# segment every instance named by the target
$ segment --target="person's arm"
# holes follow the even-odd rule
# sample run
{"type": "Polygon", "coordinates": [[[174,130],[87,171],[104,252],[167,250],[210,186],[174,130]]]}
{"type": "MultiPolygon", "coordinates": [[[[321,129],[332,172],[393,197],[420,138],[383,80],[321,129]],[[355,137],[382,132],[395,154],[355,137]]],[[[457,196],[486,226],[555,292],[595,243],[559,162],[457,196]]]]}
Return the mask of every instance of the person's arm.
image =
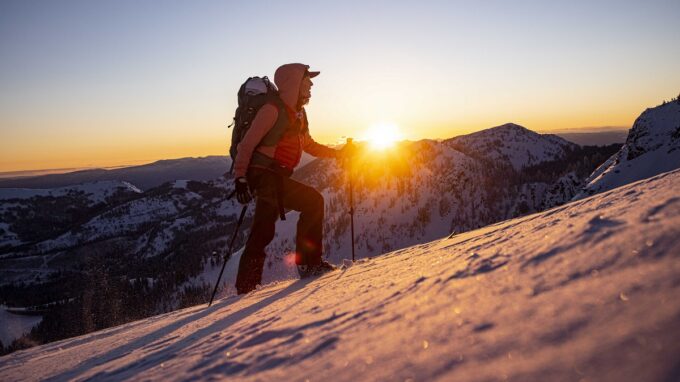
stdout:
{"type": "Polygon", "coordinates": [[[304,151],[315,157],[336,158],[338,155],[338,150],[337,150],[315,142],[307,130],[304,136],[304,151]]]}
{"type": "Polygon", "coordinates": [[[315,157],[336,158],[338,157],[338,151],[324,145],[317,143],[310,135],[308,126],[309,126],[306,112],[303,108],[302,112],[303,114],[303,127],[304,131],[302,149],[306,152],[315,157]]]}
{"type": "Polygon", "coordinates": [[[278,109],[273,105],[266,103],[258,112],[252,122],[251,126],[237,147],[237,156],[234,165],[234,177],[237,179],[246,175],[251,158],[254,151],[264,137],[271,129],[275,124],[278,117],[278,109]]]}

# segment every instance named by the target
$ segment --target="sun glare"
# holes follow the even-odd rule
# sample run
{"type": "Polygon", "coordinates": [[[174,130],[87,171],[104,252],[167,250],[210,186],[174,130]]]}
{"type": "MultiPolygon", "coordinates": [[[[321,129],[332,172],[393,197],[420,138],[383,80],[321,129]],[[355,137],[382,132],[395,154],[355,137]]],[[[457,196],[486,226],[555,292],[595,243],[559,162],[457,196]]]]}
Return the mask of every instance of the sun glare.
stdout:
{"type": "Polygon", "coordinates": [[[366,134],[365,138],[370,144],[372,148],[382,150],[394,146],[395,143],[403,138],[401,133],[396,125],[391,123],[377,123],[372,125],[371,125],[366,134]]]}

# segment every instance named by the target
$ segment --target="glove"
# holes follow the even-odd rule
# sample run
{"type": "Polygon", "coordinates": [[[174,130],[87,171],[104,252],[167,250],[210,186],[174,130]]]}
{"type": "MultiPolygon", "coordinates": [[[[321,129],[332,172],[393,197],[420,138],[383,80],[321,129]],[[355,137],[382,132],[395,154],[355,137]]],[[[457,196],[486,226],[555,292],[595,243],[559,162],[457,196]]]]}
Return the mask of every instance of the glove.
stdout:
{"type": "Polygon", "coordinates": [[[240,177],[235,180],[236,197],[238,202],[242,204],[248,204],[252,199],[249,189],[247,181],[245,177],[240,177]]]}

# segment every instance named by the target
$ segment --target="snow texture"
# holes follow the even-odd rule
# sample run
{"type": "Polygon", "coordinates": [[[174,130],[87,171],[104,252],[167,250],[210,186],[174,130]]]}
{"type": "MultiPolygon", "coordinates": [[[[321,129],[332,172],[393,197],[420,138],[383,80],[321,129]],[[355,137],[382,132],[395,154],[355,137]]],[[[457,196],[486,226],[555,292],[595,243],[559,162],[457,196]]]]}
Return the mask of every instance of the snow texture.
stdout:
{"type": "Polygon", "coordinates": [[[0,215],[13,217],[13,222],[0,222],[0,249],[4,250],[0,255],[0,286],[10,283],[38,283],[46,277],[65,268],[77,268],[83,253],[101,250],[100,246],[110,248],[112,255],[122,258],[130,254],[142,259],[172,255],[177,249],[177,243],[181,236],[189,237],[201,230],[208,230],[226,226],[240,208],[235,200],[227,201],[221,200],[232,187],[231,180],[220,178],[210,182],[176,181],[143,193],[125,182],[100,182],[48,190],[13,190],[11,199],[0,200],[0,215]],[[62,225],[67,229],[56,229],[45,234],[22,239],[19,233],[22,229],[25,236],[29,227],[36,226],[35,230],[62,225]],[[34,223],[35,216],[39,216],[49,207],[52,217],[62,218],[61,223],[34,223]],[[77,209],[80,221],[77,226],[69,228],[74,218],[68,214],[77,209]],[[95,186],[99,187],[102,192],[92,192],[95,186]],[[105,204],[97,203],[103,199],[105,204]],[[53,206],[58,206],[55,213],[53,206]]]}
{"type": "Polygon", "coordinates": [[[610,158],[596,170],[586,182],[586,188],[575,198],[580,198],[597,193],[609,190],[632,182],[650,177],[661,173],[680,168],[680,102],[675,101],[645,110],[636,120],[622,149],[610,158]]]}
{"type": "Polygon", "coordinates": [[[0,201],[16,199],[22,200],[37,197],[55,197],[81,194],[86,196],[91,204],[103,203],[115,193],[121,190],[129,191],[137,193],[143,192],[130,183],[123,181],[97,181],[99,182],[85,183],[75,186],[71,186],[49,189],[32,189],[10,188],[0,188],[0,201]]]}
{"type": "Polygon", "coordinates": [[[0,359],[0,374],[3,380],[231,380],[335,380],[536,381],[569,380],[620,381],[679,381],[678,355],[680,351],[680,201],[680,169],[549,210],[362,260],[350,267],[315,279],[279,281],[242,296],[218,300],[212,307],[198,306],[10,354],[0,359]]]}
{"type": "MultiPolygon", "coordinates": [[[[500,149],[517,154],[519,168],[563,158],[565,148],[576,147],[552,135],[541,135],[516,125],[508,124],[463,137],[466,145],[459,143],[457,138],[443,142],[425,140],[402,145],[396,154],[408,158],[409,175],[395,174],[390,167],[404,158],[392,158],[386,153],[382,163],[373,157],[374,163],[364,162],[354,178],[355,228],[356,258],[365,258],[442,237],[453,232],[462,232],[512,217],[553,207],[571,199],[582,186],[581,180],[573,174],[568,174],[552,183],[539,183],[527,184],[518,195],[497,176],[514,172],[508,155],[494,154],[494,146],[485,144],[503,138],[504,145],[500,149]],[[497,165],[505,171],[491,170],[490,163],[497,165]],[[539,153],[556,153],[554,156],[539,153]]],[[[324,256],[327,261],[337,264],[351,257],[350,227],[346,173],[331,160],[319,160],[309,164],[307,170],[300,171],[300,180],[320,191],[325,199],[324,256]]],[[[277,221],[275,238],[267,248],[268,255],[262,281],[266,283],[292,277],[297,273],[291,258],[295,247],[297,213],[289,212],[287,221],[277,221]]],[[[227,273],[220,287],[229,288],[234,285],[236,274],[227,273]]],[[[239,263],[238,255],[229,261],[239,263]]]]}

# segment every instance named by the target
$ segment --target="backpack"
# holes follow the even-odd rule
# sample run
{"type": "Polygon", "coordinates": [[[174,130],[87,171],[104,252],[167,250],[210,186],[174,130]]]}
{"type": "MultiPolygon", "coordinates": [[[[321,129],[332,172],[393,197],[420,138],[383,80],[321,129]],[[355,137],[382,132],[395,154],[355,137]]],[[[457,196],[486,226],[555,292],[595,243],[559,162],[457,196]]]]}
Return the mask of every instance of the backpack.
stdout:
{"type": "Polygon", "coordinates": [[[269,80],[267,76],[261,77],[254,76],[247,79],[240,87],[238,93],[238,104],[232,124],[227,127],[234,126],[232,133],[231,145],[229,149],[229,153],[232,159],[230,173],[232,173],[237,154],[237,147],[247,132],[254,118],[261,107],[268,103],[274,103],[280,106],[281,102],[276,86],[269,80]]]}

